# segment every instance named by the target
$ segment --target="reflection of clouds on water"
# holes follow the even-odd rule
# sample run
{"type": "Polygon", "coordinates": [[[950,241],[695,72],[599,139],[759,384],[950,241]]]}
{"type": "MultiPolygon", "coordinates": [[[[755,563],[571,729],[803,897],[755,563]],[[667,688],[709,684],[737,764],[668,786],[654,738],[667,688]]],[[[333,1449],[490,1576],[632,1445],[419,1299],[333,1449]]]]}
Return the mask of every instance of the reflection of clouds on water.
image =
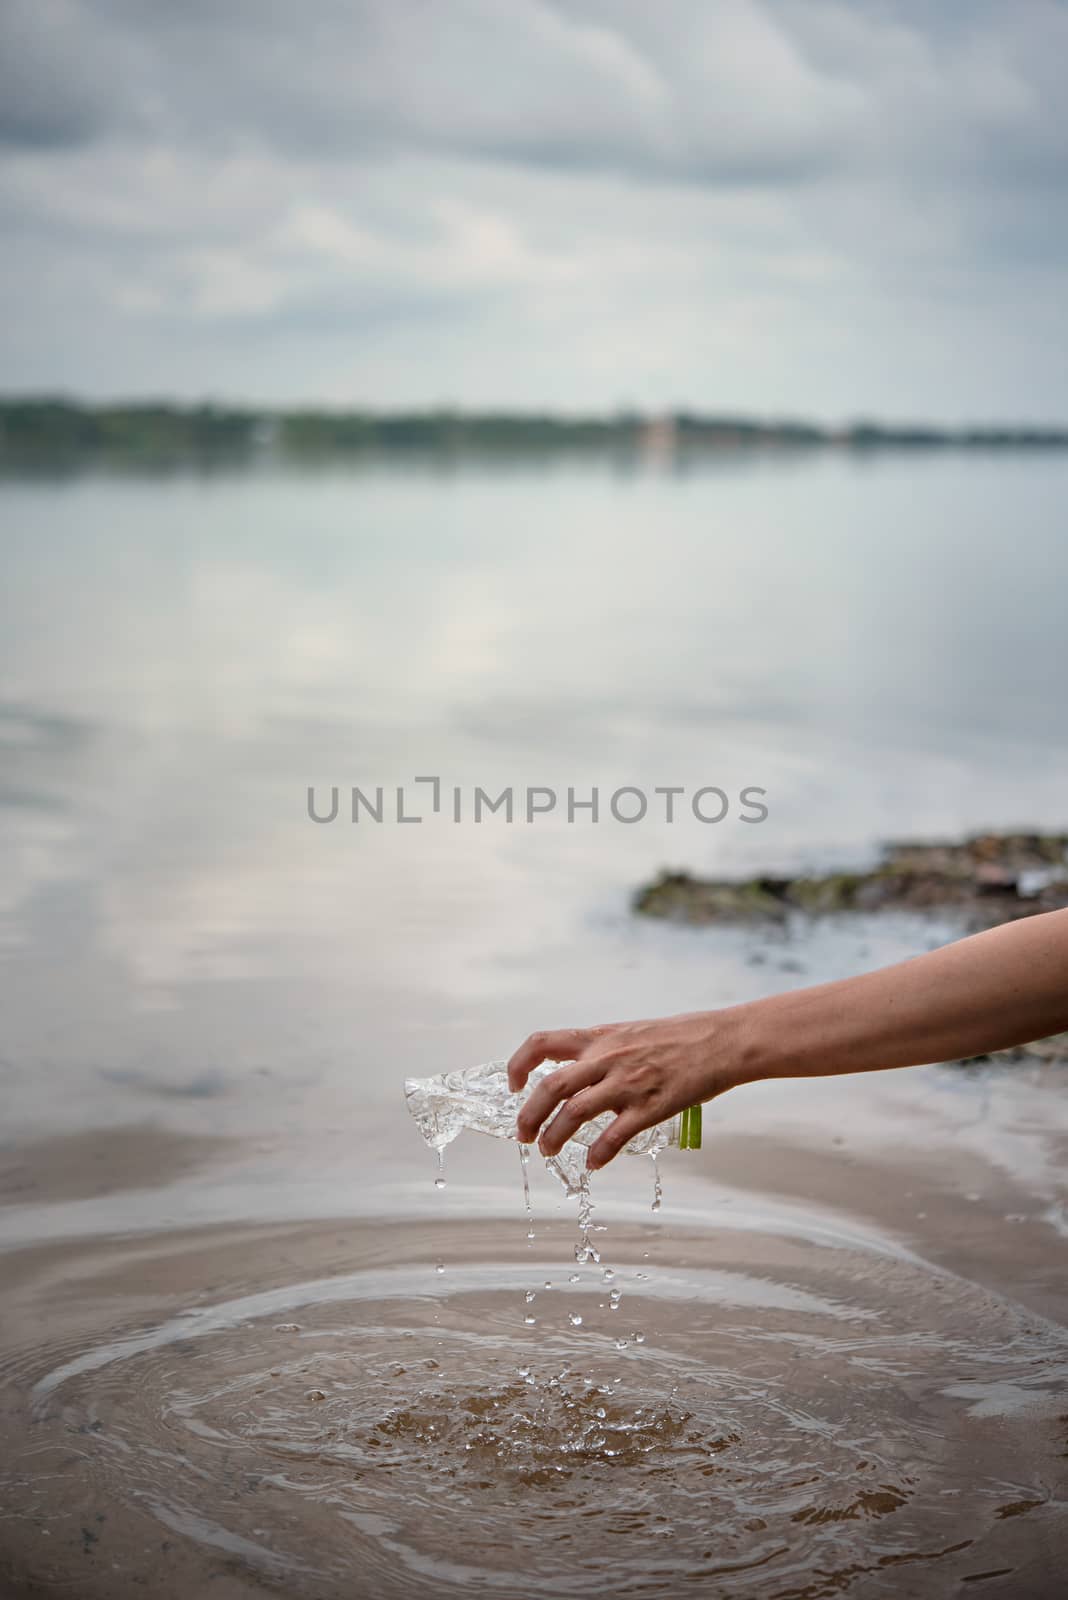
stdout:
{"type": "Polygon", "coordinates": [[[48,1016],[46,1059],[71,1087],[104,1066],[110,1096],[154,1073],[169,1083],[220,1065],[234,1080],[264,1064],[306,1084],[308,1116],[331,1116],[339,1092],[384,1097],[384,1061],[430,1070],[504,1052],[533,1026],[723,1003],[910,952],[915,930],[874,938],[809,929],[803,953],[789,934],[642,928],[628,919],[628,892],[663,865],[731,873],[863,860],[881,836],[1060,817],[1066,772],[1047,736],[1061,709],[1056,676],[1037,672],[1061,646],[1060,613],[1041,608],[1065,559],[1048,518],[1027,527],[1042,587],[991,533],[1023,495],[1037,514],[1053,462],[1013,469],[949,461],[856,469],[844,463],[623,478],[597,468],[406,474],[397,470],[110,481],[3,487],[11,528],[0,657],[4,769],[2,921],[12,983],[7,1008],[21,1060],[48,1016]],[[640,825],[449,821],[450,785],[494,793],[533,784],[607,797],[620,785],[763,786],[772,814],[760,827],[648,819],[640,825]],[[444,783],[443,815],[430,816],[427,790],[408,792],[422,825],[308,822],[306,792],[383,788],[436,772],[444,783]],[[1001,691],[990,691],[988,637],[973,616],[999,615],[1001,691]]]}
{"type": "Polygon", "coordinates": [[[24,943],[29,936],[22,920],[26,907],[46,885],[64,880],[76,867],[78,778],[95,729],[79,719],[47,712],[29,703],[0,703],[0,948],[24,943]]]}

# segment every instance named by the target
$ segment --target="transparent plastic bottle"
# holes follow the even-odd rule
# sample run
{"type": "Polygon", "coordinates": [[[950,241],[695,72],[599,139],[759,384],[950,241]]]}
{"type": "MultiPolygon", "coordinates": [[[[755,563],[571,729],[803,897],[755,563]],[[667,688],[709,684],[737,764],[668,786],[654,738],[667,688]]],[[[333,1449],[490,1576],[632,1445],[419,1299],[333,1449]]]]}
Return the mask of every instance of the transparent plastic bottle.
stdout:
{"type": "MultiPolygon", "coordinates": [[[[497,1061],[424,1079],[409,1079],[404,1083],[407,1106],[428,1145],[440,1154],[465,1128],[516,1141],[516,1117],[529,1089],[561,1064],[545,1063],[531,1073],[525,1093],[515,1095],[508,1087],[506,1062],[497,1061]]],[[[577,1191],[586,1168],[586,1150],[615,1118],[613,1112],[605,1112],[583,1124],[557,1154],[545,1162],[571,1193],[577,1191]]],[[[624,1148],[625,1152],[655,1156],[664,1149],[682,1144],[695,1148],[700,1136],[693,1138],[692,1112],[684,1112],[635,1136],[624,1148]]]]}

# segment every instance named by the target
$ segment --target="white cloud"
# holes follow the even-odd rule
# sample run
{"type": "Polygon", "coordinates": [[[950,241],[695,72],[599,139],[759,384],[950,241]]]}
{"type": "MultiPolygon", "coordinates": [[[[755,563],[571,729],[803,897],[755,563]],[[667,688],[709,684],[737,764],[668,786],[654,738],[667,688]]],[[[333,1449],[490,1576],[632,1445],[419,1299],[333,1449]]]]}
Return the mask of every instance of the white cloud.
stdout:
{"type": "Polygon", "coordinates": [[[798,411],[1054,416],[1068,412],[1068,382],[1053,355],[1068,237],[1060,195],[1068,152],[1068,120],[1056,66],[1068,44],[1068,12],[1039,2],[950,8],[824,0],[660,0],[458,0],[446,7],[405,0],[322,0],[311,15],[280,0],[174,5],[129,0],[10,0],[0,23],[16,88],[0,121],[0,212],[7,240],[0,289],[28,311],[0,336],[5,385],[366,402],[610,406],[621,400],[798,411]]]}

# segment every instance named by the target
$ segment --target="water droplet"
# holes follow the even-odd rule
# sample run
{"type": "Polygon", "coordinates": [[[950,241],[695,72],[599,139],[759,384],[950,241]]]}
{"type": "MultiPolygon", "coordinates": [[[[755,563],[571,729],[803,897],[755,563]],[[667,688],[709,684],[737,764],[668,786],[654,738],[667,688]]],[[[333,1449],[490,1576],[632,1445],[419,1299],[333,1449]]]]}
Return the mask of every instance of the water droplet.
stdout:
{"type": "Polygon", "coordinates": [[[552,1285],[551,1280],[545,1280],[544,1285],[545,1289],[551,1289],[552,1285]]]}
{"type": "Polygon", "coordinates": [[[446,1180],[441,1176],[437,1176],[434,1181],[436,1189],[443,1190],[446,1186],[446,1180]]]}
{"type": "Polygon", "coordinates": [[[569,1274],[568,1282],[572,1284],[578,1284],[581,1280],[580,1274],[576,1273],[569,1274]]]}
{"type": "Polygon", "coordinates": [[[528,1305],[533,1302],[536,1296],[536,1292],[533,1290],[528,1290],[525,1294],[525,1300],[528,1305]]]}
{"type": "Polygon", "coordinates": [[[438,1262],[435,1267],[435,1272],[438,1274],[443,1274],[445,1271],[445,1267],[444,1263],[438,1262]]]}
{"type": "Polygon", "coordinates": [[[568,1314],[568,1319],[571,1325],[576,1327],[582,1325],[583,1319],[581,1314],[572,1312],[568,1314]]]}
{"type": "Polygon", "coordinates": [[[305,1398],[310,1402],[316,1403],[324,1401],[327,1398],[325,1392],[319,1389],[312,1389],[306,1393],[305,1398]]]}
{"type": "Polygon", "coordinates": [[[609,1266],[604,1266],[602,1273],[602,1279],[607,1285],[614,1281],[615,1275],[614,1269],[609,1266]]]}
{"type": "Polygon", "coordinates": [[[645,1342],[645,1337],[644,1333],[640,1331],[636,1331],[633,1336],[635,1343],[640,1344],[645,1342]]]}
{"type": "Polygon", "coordinates": [[[627,1340],[622,1338],[614,1341],[614,1346],[618,1351],[622,1351],[626,1349],[627,1345],[627,1340]]]}
{"type": "Polygon", "coordinates": [[[301,1331],[301,1325],[296,1323],[284,1322],[275,1325],[275,1331],[286,1333],[293,1333],[301,1331]]]}
{"type": "Polygon", "coordinates": [[[609,1300],[609,1306],[612,1311],[617,1310],[621,1302],[622,1296],[622,1291],[615,1289],[610,1293],[609,1300]]]}
{"type": "Polygon", "coordinates": [[[536,1324],[536,1319],[533,1315],[528,1313],[524,1317],[524,1324],[528,1326],[532,1326],[536,1324]]]}
{"type": "Polygon", "coordinates": [[[657,1154],[652,1151],[651,1156],[654,1173],[654,1196],[651,1206],[652,1211],[657,1212],[661,1209],[663,1192],[658,1163],[657,1154]]]}

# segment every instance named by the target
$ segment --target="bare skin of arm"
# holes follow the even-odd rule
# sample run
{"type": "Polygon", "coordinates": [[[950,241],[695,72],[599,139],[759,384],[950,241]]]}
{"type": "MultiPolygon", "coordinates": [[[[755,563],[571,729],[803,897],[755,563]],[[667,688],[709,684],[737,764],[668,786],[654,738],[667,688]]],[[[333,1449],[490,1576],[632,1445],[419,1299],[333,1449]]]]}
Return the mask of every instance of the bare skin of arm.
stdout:
{"type": "Polygon", "coordinates": [[[543,1155],[554,1155],[583,1122],[608,1110],[617,1114],[589,1151],[589,1168],[604,1167],[638,1132],[739,1085],[767,1078],[819,1076],[908,1066],[985,1053],[1068,1030],[1068,909],[1029,917],[958,941],[921,956],[853,978],[801,989],[736,1006],[655,1019],[533,1033],[511,1058],[507,1072],[512,1091],[522,1090],[531,1071],[542,1061],[567,1062],[532,1089],[518,1116],[517,1133],[525,1143],[537,1139],[543,1155]]]}

